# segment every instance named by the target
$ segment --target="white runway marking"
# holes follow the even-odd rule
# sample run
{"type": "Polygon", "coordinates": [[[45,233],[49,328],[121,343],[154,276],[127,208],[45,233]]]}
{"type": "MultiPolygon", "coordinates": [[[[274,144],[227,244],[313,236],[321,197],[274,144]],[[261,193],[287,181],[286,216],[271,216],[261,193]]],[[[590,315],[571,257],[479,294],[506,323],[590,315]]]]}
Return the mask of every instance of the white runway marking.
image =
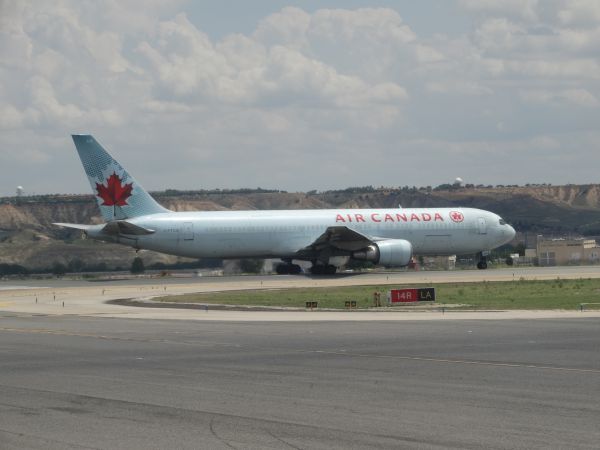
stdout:
{"type": "Polygon", "coordinates": [[[48,289],[45,287],[40,287],[22,286],[4,285],[0,285],[0,291],[19,290],[38,289],[48,289]]]}
{"type": "Polygon", "coordinates": [[[313,350],[315,351],[300,351],[303,353],[313,353],[335,355],[349,357],[366,358],[389,359],[406,360],[453,364],[459,364],[502,367],[535,369],[544,370],[563,371],[572,372],[600,374],[600,370],[588,368],[575,368],[555,366],[550,366],[522,363],[510,363],[475,360],[466,360],[413,356],[391,355],[364,354],[335,351],[313,350]]]}

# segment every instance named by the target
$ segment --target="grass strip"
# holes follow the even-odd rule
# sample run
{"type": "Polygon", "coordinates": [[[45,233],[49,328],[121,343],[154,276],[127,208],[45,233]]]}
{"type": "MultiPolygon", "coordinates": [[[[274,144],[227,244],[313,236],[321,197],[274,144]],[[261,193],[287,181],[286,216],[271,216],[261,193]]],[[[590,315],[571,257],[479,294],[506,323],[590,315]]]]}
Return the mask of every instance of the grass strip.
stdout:
{"type": "Polygon", "coordinates": [[[320,308],[344,309],[346,301],[357,301],[357,308],[368,308],[373,306],[373,292],[380,291],[382,300],[385,307],[387,292],[392,288],[415,287],[436,287],[436,305],[460,305],[450,307],[457,309],[559,309],[571,310],[579,309],[583,303],[585,309],[600,309],[600,279],[581,279],[569,280],[557,279],[544,281],[522,280],[499,282],[459,283],[450,283],[422,285],[381,285],[315,288],[297,288],[274,290],[255,290],[209,293],[201,293],[160,297],[153,300],[163,302],[237,305],[252,306],[304,308],[307,301],[317,301],[320,308]]]}

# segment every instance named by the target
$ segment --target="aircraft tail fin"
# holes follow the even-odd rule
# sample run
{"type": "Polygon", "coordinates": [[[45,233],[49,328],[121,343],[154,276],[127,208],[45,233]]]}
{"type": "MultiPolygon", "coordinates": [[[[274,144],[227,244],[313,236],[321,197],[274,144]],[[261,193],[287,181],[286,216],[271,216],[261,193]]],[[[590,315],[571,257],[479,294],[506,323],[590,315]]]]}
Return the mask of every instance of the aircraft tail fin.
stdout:
{"type": "Polygon", "coordinates": [[[144,189],[91,135],[72,135],[73,140],[103,217],[106,222],[159,213],[170,212],[157,203],[144,189]]]}

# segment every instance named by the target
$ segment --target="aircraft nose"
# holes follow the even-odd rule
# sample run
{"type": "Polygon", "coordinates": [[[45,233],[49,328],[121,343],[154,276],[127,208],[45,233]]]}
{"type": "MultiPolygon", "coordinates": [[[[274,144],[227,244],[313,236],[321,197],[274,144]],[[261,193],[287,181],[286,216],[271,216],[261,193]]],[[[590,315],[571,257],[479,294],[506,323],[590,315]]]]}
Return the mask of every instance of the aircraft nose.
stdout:
{"type": "Polygon", "coordinates": [[[516,235],[516,231],[515,230],[511,225],[507,225],[506,228],[505,233],[507,237],[507,242],[512,241],[516,235]]]}

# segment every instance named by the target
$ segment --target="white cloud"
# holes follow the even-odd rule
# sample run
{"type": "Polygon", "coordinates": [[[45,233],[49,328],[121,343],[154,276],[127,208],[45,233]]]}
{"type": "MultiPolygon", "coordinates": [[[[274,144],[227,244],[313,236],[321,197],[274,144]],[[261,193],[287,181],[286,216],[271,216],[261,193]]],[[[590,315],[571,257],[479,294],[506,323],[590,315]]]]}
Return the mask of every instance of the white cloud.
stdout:
{"type": "Polygon", "coordinates": [[[187,105],[178,102],[168,101],[150,100],[142,104],[142,108],[146,111],[153,113],[162,114],[184,113],[186,114],[193,113],[193,108],[187,105]]]}
{"type": "Polygon", "coordinates": [[[71,103],[65,104],[61,103],[56,97],[55,91],[49,81],[39,76],[34,76],[30,81],[29,88],[31,95],[31,103],[34,108],[45,116],[49,120],[54,120],[62,122],[74,121],[81,117],[82,111],[75,105],[71,103]]]}
{"type": "Polygon", "coordinates": [[[505,16],[512,16],[530,20],[536,20],[538,17],[537,9],[539,4],[539,0],[460,0],[459,2],[462,7],[470,11],[487,14],[493,14],[505,16]]]}
{"type": "Polygon", "coordinates": [[[561,23],[568,26],[590,26],[597,28],[600,22],[600,3],[596,0],[566,0],[559,8],[557,16],[561,23]]]}
{"type": "Polygon", "coordinates": [[[575,104],[588,107],[598,107],[599,103],[598,99],[592,94],[588,91],[584,89],[569,89],[560,93],[561,97],[575,104]]]}
{"type": "Polygon", "coordinates": [[[2,105],[0,108],[0,128],[8,129],[13,128],[18,128],[22,126],[24,121],[24,114],[20,111],[16,109],[13,105],[2,105]]]}
{"type": "Polygon", "coordinates": [[[502,2],[462,2],[469,9],[476,9],[483,14],[472,35],[472,42],[480,56],[481,67],[488,73],[496,77],[507,77],[516,76],[533,79],[560,78],[573,80],[586,78],[597,79],[599,75],[600,63],[597,56],[597,50],[600,45],[600,26],[593,28],[579,27],[565,27],[563,21],[557,20],[557,16],[569,11],[577,11],[578,2],[562,1],[552,2],[533,2],[528,5],[535,14],[527,14],[528,20],[509,14],[515,4],[502,2]]]}
{"type": "Polygon", "coordinates": [[[493,18],[484,21],[475,32],[474,35],[476,45],[484,51],[494,53],[510,51],[521,46],[523,37],[526,36],[525,28],[504,18],[493,18]]]}
{"type": "Polygon", "coordinates": [[[311,19],[308,33],[314,39],[319,38],[330,41],[341,41],[381,45],[383,39],[387,40],[392,47],[401,44],[405,44],[415,41],[417,37],[410,27],[403,23],[402,19],[396,11],[389,9],[362,8],[354,10],[341,10],[324,9],[316,11],[311,19]]]}
{"type": "Polygon", "coordinates": [[[599,44],[600,46],[600,25],[594,29],[576,29],[568,28],[559,30],[556,44],[559,49],[573,53],[586,54],[597,59],[599,44]]]}
{"type": "Polygon", "coordinates": [[[489,88],[473,82],[455,81],[454,80],[449,82],[443,82],[437,81],[427,82],[425,85],[426,90],[431,93],[476,96],[483,95],[489,95],[493,94],[493,90],[489,88]]]}
{"type": "Polygon", "coordinates": [[[287,7],[278,12],[271,14],[265,18],[258,24],[257,28],[252,37],[256,41],[268,46],[271,45],[282,45],[300,50],[307,47],[306,34],[311,22],[311,16],[300,8],[292,7],[287,7]]]}
{"type": "Polygon", "coordinates": [[[565,61],[533,60],[525,61],[515,60],[509,61],[505,61],[505,69],[507,73],[521,74],[533,78],[538,78],[555,77],[575,79],[585,79],[587,78],[596,79],[600,78],[600,62],[592,59],[572,59],[565,61]]]}
{"type": "Polygon", "coordinates": [[[600,103],[594,95],[585,89],[566,89],[558,91],[538,90],[521,91],[521,97],[527,102],[547,104],[559,104],[570,103],[578,106],[587,107],[596,107],[600,105],[600,103]]]}
{"type": "Polygon", "coordinates": [[[502,182],[507,173],[528,182],[531,173],[511,168],[502,158],[523,157],[524,167],[543,151],[560,160],[560,152],[569,150],[572,160],[585,153],[576,143],[595,149],[600,142],[595,119],[600,108],[598,1],[558,0],[458,1],[472,28],[424,37],[406,19],[410,8],[428,8],[420,1],[393,8],[325,9],[310,11],[291,6],[264,16],[251,31],[215,34],[199,25],[194,3],[59,0],[53,3],[3,2],[0,29],[0,147],[12,150],[2,154],[2,166],[9,174],[0,185],[0,192],[11,193],[15,175],[24,167],[23,156],[12,151],[24,138],[28,155],[55,172],[71,165],[73,173],[61,181],[40,179],[46,190],[73,191],[80,176],[68,136],[72,132],[94,132],[100,141],[139,166],[151,189],[252,186],[305,189],[364,184],[433,184],[444,181],[447,173],[487,173],[486,167],[499,167],[492,182],[502,182]],[[403,181],[398,183],[398,167],[402,167],[403,181]],[[418,174],[426,166],[429,180],[418,174]],[[576,133],[587,133],[584,141],[576,133]]]}
{"type": "MultiPolygon", "coordinates": [[[[160,80],[160,86],[184,102],[206,101],[250,105],[280,105],[290,103],[300,106],[357,107],[383,103],[395,103],[407,97],[405,89],[393,82],[369,83],[355,75],[347,75],[340,73],[332,66],[305,54],[295,45],[289,46],[278,44],[269,46],[240,35],[229,36],[215,46],[205,34],[201,32],[181,13],[174,20],[161,23],[155,41],[141,43],[137,50],[149,60],[156,79],[160,80]]],[[[285,17],[291,13],[298,14],[296,9],[288,8],[277,17],[285,17]]],[[[262,24],[261,31],[267,26],[262,24]]],[[[275,19],[269,18],[269,23],[275,19]]]]}

